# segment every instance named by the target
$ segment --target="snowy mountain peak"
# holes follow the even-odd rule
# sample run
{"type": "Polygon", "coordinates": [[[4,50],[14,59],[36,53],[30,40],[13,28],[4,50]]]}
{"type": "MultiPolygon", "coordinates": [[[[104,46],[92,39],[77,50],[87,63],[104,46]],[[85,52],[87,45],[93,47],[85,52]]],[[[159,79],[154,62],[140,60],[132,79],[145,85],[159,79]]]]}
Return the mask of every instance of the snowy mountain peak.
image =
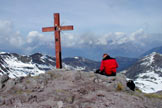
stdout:
{"type": "Polygon", "coordinates": [[[162,56],[162,54],[156,52],[152,52],[151,54],[145,56],[144,58],[146,58],[153,57],[159,55],[157,56],[162,56]]]}
{"type": "Polygon", "coordinates": [[[154,66],[158,64],[160,58],[162,58],[162,54],[161,54],[155,52],[151,53],[151,54],[146,56],[138,62],[141,62],[141,65],[145,66],[149,66],[148,67],[153,65],[154,66]]]}
{"type": "Polygon", "coordinates": [[[152,64],[153,62],[154,64],[154,58],[157,53],[155,52],[151,53],[151,54],[146,56],[142,59],[141,60],[142,64],[141,62],[141,65],[147,65],[148,66],[152,64]]]}
{"type": "Polygon", "coordinates": [[[0,54],[6,54],[6,52],[0,52],[0,54]]]}
{"type": "Polygon", "coordinates": [[[152,52],[151,54],[145,56],[144,58],[151,57],[157,55],[161,55],[161,54],[156,52],[152,52]]]}

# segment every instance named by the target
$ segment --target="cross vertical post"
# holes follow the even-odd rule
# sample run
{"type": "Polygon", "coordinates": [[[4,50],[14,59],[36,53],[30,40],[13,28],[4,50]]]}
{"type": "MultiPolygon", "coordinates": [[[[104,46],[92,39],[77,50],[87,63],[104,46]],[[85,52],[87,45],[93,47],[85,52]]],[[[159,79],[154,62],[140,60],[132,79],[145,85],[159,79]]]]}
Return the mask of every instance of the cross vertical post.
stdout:
{"type": "Polygon", "coordinates": [[[61,69],[62,68],[62,64],[61,51],[61,42],[60,31],[63,30],[73,30],[73,26],[60,26],[60,18],[59,13],[55,13],[54,16],[54,27],[46,27],[42,28],[42,32],[49,32],[54,31],[55,33],[55,49],[56,63],[56,67],[57,69],[61,69]]]}
{"type": "Polygon", "coordinates": [[[54,15],[54,20],[55,34],[55,48],[56,62],[56,68],[62,68],[62,64],[61,51],[61,44],[60,31],[59,32],[60,27],[59,29],[60,25],[59,14],[57,13],[55,14],[54,15]]]}

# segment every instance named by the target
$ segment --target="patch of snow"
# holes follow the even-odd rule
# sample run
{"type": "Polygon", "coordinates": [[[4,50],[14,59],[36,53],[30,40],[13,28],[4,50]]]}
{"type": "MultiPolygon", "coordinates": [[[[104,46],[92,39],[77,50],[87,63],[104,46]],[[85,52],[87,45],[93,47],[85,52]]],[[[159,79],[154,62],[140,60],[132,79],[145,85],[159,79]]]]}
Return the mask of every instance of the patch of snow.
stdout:
{"type": "Polygon", "coordinates": [[[135,81],[136,86],[140,88],[139,89],[146,93],[152,93],[156,92],[160,90],[162,90],[162,85],[161,87],[162,83],[162,79],[158,74],[153,71],[148,71],[145,73],[139,74],[137,79],[135,81]]]}
{"type": "Polygon", "coordinates": [[[143,63],[141,63],[141,65],[150,66],[154,61],[154,57],[156,54],[156,52],[154,52],[144,58],[143,60],[142,58],[143,63]]]}
{"type": "Polygon", "coordinates": [[[0,52],[0,54],[6,54],[6,52],[0,52]]]}
{"type": "Polygon", "coordinates": [[[127,78],[126,77],[126,81],[132,80],[133,79],[127,78]]]}
{"type": "Polygon", "coordinates": [[[162,72],[162,68],[158,67],[154,69],[157,71],[158,71],[162,72]]]}
{"type": "Polygon", "coordinates": [[[10,57],[9,57],[5,59],[4,60],[8,66],[6,67],[9,67],[10,71],[9,72],[9,76],[10,78],[14,78],[24,76],[26,76],[30,74],[33,76],[36,75],[43,73],[45,73],[45,71],[40,70],[36,65],[31,63],[32,62],[26,63],[24,63],[20,61],[16,58],[12,56],[10,57]]]}
{"type": "Polygon", "coordinates": [[[64,63],[63,62],[63,66],[65,69],[76,70],[85,70],[85,67],[78,67],[80,66],[75,67],[68,65],[64,63]]]}
{"type": "Polygon", "coordinates": [[[122,70],[124,71],[120,71],[120,73],[126,74],[127,70],[122,70]]]}
{"type": "Polygon", "coordinates": [[[49,58],[47,59],[51,62],[55,62],[54,59],[49,58]]]}
{"type": "Polygon", "coordinates": [[[47,57],[47,55],[43,55],[42,57],[41,55],[41,61],[44,62],[46,61],[44,60],[49,60],[51,62],[55,62],[54,59],[50,58],[47,57]]]}
{"type": "Polygon", "coordinates": [[[79,57],[74,57],[75,59],[79,59],[79,57]]]}
{"type": "Polygon", "coordinates": [[[41,64],[37,65],[38,68],[45,69],[54,69],[55,67],[51,65],[39,65],[41,64]]]}
{"type": "Polygon", "coordinates": [[[45,62],[45,59],[48,57],[44,56],[41,56],[40,59],[42,62],[45,62]]]}
{"type": "Polygon", "coordinates": [[[85,70],[85,67],[78,67],[77,65],[76,70],[85,70]]]}
{"type": "Polygon", "coordinates": [[[0,73],[0,77],[1,76],[4,74],[0,73]]]}
{"type": "Polygon", "coordinates": [[[66,69],[73,69],[73,67],[64,63],[63,62],[63,67],[66,69]]]}
{"type": "Polygon", "coordinates": [[[11,67],[32,67],[32,64],[29,64],[18,61],[17,58],[13,57],[9,58],[6,58],[5,61],[9,66],[9,67],[13,68],[11,67]]]}
{"type": "Polygon", "coordinates": [[[58,101],[57,104],[58,108],[63,108],[63,102],[62,101],[58,101]]]}

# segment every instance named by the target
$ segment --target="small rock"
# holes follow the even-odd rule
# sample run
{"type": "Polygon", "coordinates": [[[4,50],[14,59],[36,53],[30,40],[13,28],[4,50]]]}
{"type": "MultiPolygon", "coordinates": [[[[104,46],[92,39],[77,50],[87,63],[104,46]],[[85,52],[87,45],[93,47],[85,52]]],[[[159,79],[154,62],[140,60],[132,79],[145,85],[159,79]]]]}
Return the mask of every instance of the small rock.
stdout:
{"type": "Polygon", "coordinates": [[[5,100],[4,99],[0,97],[0,105],[1,105],[5,104],[5,100]]]}
{"type": "Polygon", "coordinates": [[[14,80],[18,83],[21,83],[23,80],[24,79],[26,78],[24,77],[19,77],[14,80]]]}
{"type": "Polygon", "coordinates": [[[35,95],[30,95],[28,99],[28,102],[34,103],[32,102],[37,102],[37,96],[35,95]]]}
{"type": "Polygon", "coordinates": [[[0,83],[0,89],[4,88],[5,86],[5,84],[0,83]]]}
{"type": "Polygon", "coordinates": [[[63,102],[62,101],[58,101],[57,104],[58,108],[63,108],[63,102]]]}
{"type": "Polygon", "coordinates": [[[39,108],[52,108],[52,106],[48,105],[43,105],[39,106],[39,108]]]}
{"type": "Polygon", "coordinates": [[[9,80],[9,76],[6,74],[0,77],[0,81],[2,84],[9,80]]]}
{"type": "Polygon", "coordinates": [[[6,105],[12,105],[13,104],[12,99],[7,99],[5,102],[6,105]]]}
{"type": "Polygon", "coordinates": [[[16,84],[16,82],[12,79],[8,81],[5,85],[6,87],[5,92],[12,91],[12,90],[16,84]]]}

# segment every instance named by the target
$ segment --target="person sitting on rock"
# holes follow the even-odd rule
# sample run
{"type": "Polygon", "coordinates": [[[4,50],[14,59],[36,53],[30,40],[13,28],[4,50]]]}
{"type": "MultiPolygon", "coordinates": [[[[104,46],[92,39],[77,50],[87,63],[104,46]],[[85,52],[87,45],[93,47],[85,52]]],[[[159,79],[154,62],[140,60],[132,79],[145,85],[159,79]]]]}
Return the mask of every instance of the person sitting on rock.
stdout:
{"type": "Polygon", "coordinates": [[[95,72],[103,75],[112,76],[116,76],[116,68],[118,68],[118,64],[115,58],[110,57],[108,54],[103,54],[103,60],[102,58],[100,69],[95,72]]]}

